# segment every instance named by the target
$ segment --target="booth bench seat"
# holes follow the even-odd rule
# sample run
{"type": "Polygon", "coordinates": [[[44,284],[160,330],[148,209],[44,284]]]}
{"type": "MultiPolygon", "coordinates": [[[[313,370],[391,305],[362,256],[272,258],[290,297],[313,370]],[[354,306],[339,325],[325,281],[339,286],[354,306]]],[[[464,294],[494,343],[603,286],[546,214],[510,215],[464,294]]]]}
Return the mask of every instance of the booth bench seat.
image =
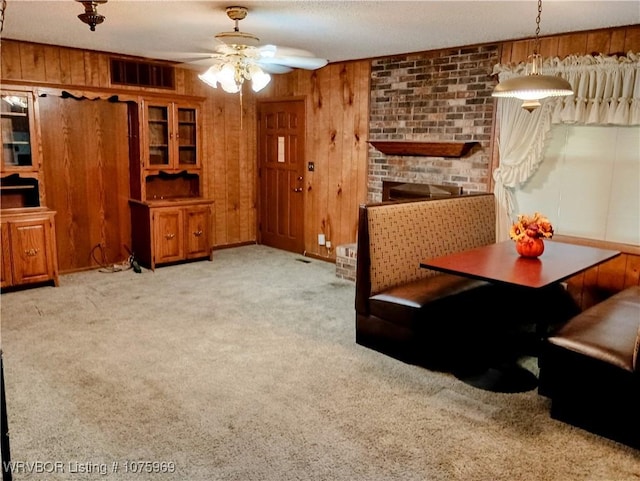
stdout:
{"type": "Polygon", "coordinates": [[[548,338],[540,360],[540,393],[551,398],[551,417],[640,449],[640,286],[629,287],[575,316],[553,335],[548,338]]]}
{"type": "MultiPolygon", "coordinates": [[[[356,288],[356,342],[409,362],[433,361],[444,355],[454,355],[451,347],[458,351],[464,349],[461,335],[451,346],[446,347],[445,340],[461,329],[472,329],[474,312],[480,303],[488,302],[488,292],[493,288],[489,283],[420,268],[420,260],[495,243],[495,202],[493,194],[478,194],[449,198],[412,201],[386,202],[360,206],[357,245],[356,288]]],[[[473,336],[463,336],[470,340],[473,336]]]]}

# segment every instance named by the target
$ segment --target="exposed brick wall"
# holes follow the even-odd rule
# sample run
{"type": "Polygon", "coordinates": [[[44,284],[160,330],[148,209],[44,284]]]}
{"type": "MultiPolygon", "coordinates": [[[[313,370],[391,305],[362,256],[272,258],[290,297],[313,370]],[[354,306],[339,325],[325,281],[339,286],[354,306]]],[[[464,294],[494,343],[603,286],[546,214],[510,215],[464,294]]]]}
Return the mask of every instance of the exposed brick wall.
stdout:
{"type": "Polygon", "coordinates": [[[387,156],[370,146],[369,154],[368,193],[370,201],[381,201],[382,180],[457,185],[462,186],[465,192],[482,192],[487,190],[489,184],[490,146],[494,101],[491,95],[496,82],[490,75],[494,65],[499,63],[499,47],[495,44],[402,55],[372,60],[369,140],[454,141],[458,142],[475,141],[481,145],[463,158],[447,158],[404,156],[387,156]]]}

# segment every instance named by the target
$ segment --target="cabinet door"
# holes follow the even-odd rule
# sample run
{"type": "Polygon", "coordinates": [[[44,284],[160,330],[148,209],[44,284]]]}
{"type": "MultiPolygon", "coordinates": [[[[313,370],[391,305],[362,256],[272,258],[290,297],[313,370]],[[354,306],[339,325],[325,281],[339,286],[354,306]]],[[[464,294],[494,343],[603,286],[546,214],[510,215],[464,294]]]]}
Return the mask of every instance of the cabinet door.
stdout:
{"type": "Polygon", "coordinates": [[[10,238],[14,280],[14,284],[18,284],[47,281],[54,276],[53,257],[54,253],[49,251],[51,240],[52,231],[49,219],[35,219],[37,220],[10,222],[10,238]]]}
{"type": "Polygon", "coordinates": [[[211,248],[209,241],[209,225],[210,211],[208,207],[195,207],[185,209],[185,232],[186,258],[192,258],[210,256],[211,248]]]}
{"type": "Polygon", "coordinates": [[[182,209],[159,209],[154,211],[153,215],[155,264],[162,263],[179,261],[184,259],[183,220],[183,213],[182,209]]]}
{"type": "Polygon", "coordinates": [[[12,285],[11,253],[9,231],[9,224],[5,223],[0,224],[1,232],[1,236],[0,240],[1,244],[0,271],[1,272],[0,287],[4,287],[12,285]]]}
{"type": "Polygon", "coordinates": [[[178,105],[175,110],[176,115],[177,149],[177,166],[181,169],[187,169],[199,166],[198,143],[197,110],[195,107],[178,105]]]}
{"type": "Polygon", "coordinates": [[[145,164],[147,168],[154,169],[169,168],[171,160],[171,139],[173,136],[171,130],[171,111],[170,104],[145,104],[145,114],[146,130],[145,134],[146,145],[143,150],[145,153],[145,164]]]}
{"type": "Polygon", "coordinates": [[[2,156],[0,166],[1,171],[29,171],[34,169],[34,160],[32,156],[32,133],[35,129],[33,110],[34,106],[32,95],[26,92],[3,91],[1,95],[0,104],[1,131],[2,141],[2,156]]]}

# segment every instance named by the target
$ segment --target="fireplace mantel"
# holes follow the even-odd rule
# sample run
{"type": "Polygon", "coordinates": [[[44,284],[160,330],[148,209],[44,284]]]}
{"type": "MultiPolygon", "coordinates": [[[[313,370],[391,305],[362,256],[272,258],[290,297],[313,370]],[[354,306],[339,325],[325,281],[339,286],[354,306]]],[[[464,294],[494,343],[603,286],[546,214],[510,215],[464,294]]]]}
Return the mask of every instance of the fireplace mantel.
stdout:
{"type": "Polygon", "coordinates": [[[370,144],[383,153],[388,155],[411,156],[446,157],[464,157],[475,146],[479,144],[478,142],[434,142],[418,141],[396,140],[369,140],[370,144]]]}

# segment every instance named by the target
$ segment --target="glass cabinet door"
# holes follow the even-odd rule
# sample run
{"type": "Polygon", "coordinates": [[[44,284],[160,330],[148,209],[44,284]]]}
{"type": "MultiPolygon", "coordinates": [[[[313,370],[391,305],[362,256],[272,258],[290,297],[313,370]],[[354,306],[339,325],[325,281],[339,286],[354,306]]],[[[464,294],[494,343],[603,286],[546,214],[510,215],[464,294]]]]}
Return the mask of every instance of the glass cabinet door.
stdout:
{"type": "Polygon", "coordinates": [[[32,167],[33,163],[31,145],[31,139],[30,126],[31,122],[30,115],[32,104],[30,96],[26,93],[14,92],[3,92],[0,101],[1,128],[2,142],[2,170],[18,170],[32,167]]]}
{"type": "Polygon", "coordinates": [[[148,106],[147,111],[148,135],[148,145],[149,157],[148,162],[150,166],[169,166],[169,108],[165,106],[148,106]]]}
{"type": "Polygon", "coordinates": [[[190,108],[178,107],[177,111],[178,117],[178,163],[182,166],[193,166],[197,165],[197,140],[196,108],[190,108]]]}

